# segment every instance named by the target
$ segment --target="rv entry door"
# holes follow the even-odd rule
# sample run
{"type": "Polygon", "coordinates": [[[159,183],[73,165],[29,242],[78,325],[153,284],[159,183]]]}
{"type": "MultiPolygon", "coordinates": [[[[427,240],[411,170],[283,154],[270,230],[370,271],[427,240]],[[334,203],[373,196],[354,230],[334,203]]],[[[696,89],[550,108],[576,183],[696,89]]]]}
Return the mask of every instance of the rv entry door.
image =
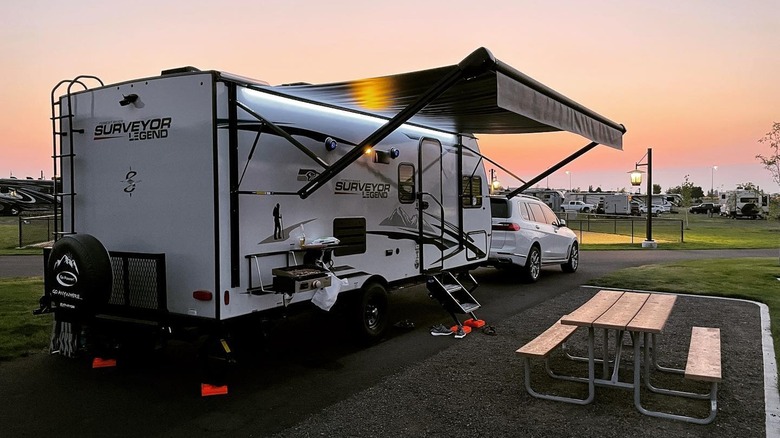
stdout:
{"type": "Polygon", "coordinates": [[[421,273],[443,269],[444,231],[444,222],[445,208],[443,204],[443,188],[442,184],[443,162],[442,146],[440,142],[433,139],[424,138],[420,140],[419,157],[419,191],[417,204],[418,214],[419,240],[421,259],[421,273]]]}

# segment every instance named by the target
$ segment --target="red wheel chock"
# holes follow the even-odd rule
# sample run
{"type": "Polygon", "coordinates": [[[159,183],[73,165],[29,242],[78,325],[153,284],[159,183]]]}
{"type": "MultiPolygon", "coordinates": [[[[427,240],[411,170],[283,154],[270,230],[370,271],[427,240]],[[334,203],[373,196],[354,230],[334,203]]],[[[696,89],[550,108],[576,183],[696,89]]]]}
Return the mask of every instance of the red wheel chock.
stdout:
{"type": "Polygon", "coordinates": [[[472,328],[480,328],[485,327],[486,323],[484,320],[478,319],[476,320],[472,318],[465,321],[464,320],[464,325],[469,327],[472,328]]]}
{"type": "Polygon", "coordinates": [[[226,395],[228,392],[228,385],[213,385],[205,383],[201,383],[201,395],[202,397],[218,395],[226,395]]]}
{"type": "Polygon", "coordinates": [[[115,367],[117,364],[116,359],[107,359],[96,357],[94,359],[93,357],[92,367],[93,369],[100,368],[115,367]]]}

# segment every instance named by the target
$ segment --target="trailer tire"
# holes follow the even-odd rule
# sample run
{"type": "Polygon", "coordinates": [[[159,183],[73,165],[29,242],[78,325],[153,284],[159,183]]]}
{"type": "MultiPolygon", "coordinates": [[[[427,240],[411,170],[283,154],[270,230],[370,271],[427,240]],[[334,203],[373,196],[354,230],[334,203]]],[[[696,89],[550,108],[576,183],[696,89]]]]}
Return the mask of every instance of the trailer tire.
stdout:
{"type": "Polygon", "coordinates": [[[64,236],[55,242],[51,250],[46,267],[46,291],[54,304],[59,315],[84,316],[92,315],[110,299],[112,285],[112,272],[110,258],[107,251],[97,238],[88,234],[75,234],[64,236]]]}
{"type": "Polygon", "coordinates": [[[360,341],[368,343],[376,342],[381,339],[385,332],[388,325],[388,314],[389,304],[388,295],[385,287],[375,281],[364,285],[357,296],[353,307],[352,316],[357,335],[360,341]]]}

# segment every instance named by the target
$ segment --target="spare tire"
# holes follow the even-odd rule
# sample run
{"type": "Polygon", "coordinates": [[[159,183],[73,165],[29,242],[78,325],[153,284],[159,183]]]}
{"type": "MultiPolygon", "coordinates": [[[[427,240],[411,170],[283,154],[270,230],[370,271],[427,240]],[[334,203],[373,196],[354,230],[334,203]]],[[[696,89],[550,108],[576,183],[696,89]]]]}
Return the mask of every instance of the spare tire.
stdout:
{"type": "Polygon", "coordinates": [[[749,216],[753,217],[759,214],[760,210],[756,204],[751,203],[747,203],[741,208],[741,212],[743,216],[749,216]]]}
{"type": "Polygon", "coordinates": [[[88,234],[75,234],[64,236],[55,242],[50,252],[46,267],[46,292],[59,315],[86,316],[94,314],[99,308],[107,303],[111,295],[112,283],[112,272],[110,258],[108,252],[98,239],[88,234]]]}

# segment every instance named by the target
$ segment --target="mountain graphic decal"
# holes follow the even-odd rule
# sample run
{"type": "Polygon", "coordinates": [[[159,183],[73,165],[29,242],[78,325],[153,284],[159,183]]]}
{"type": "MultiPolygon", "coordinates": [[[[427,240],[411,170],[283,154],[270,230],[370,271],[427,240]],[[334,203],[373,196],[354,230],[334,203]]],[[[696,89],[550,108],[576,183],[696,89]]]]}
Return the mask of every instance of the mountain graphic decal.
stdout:
{"type": "MultiPolygon", "coordinates": [[[[385,219],[379,224],[383,226],[392,226],[417,229],[418,225],[418,215],[410,216],[402,207],[398,207],[385,219]]],[[[423,221],[423,229],[426,231],[433,231],[433,228],[427,222],[423,221]]]]}

